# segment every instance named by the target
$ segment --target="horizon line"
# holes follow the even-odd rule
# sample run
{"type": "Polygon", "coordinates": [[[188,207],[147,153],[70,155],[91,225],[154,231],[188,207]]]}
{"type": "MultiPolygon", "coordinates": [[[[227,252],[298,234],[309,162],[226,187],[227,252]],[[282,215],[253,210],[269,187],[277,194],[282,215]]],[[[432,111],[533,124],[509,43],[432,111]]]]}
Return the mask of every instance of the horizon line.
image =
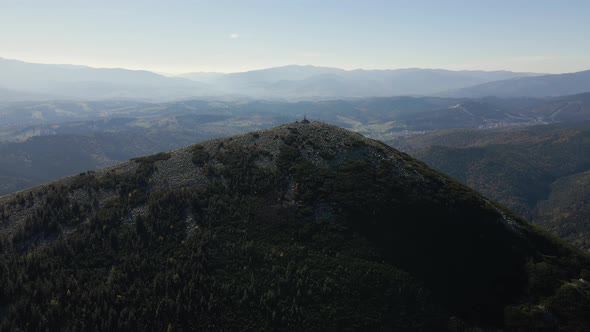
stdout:
{"type": "Polygon", "coordinates": [[[272,69],[290,67],[308,67],[334,69],[350,72],[357,71],[386,71],[409,70],[425,70],[459,72],[508,72],[525,74],[546,75],[565,74],[585,71],[590,69],[557,73],[541,72],[515,71],[504,69],[484,70],[486,69],[452,69],[436,67],[410,67],[388,68],[361,68],[359,67],[351,69],[310,64],[296,64],[294,63],[270,67],[262,67],[238,71],[207,71],[191,70],[180,72],[170,72],[141,68],[133,68],[118,66],[98,66],[85,64],[69,63],[35,62],[11,58],[7,58],[0,56],[0,60],[14,61],[24,63],[38,65],[68,66],[83,67],[93,69],[127,70],[129,71],[148,72],[163,76],[167,76],[176,77],[191,74],[221,74],[223,75],[244,73],[272,69]]]}

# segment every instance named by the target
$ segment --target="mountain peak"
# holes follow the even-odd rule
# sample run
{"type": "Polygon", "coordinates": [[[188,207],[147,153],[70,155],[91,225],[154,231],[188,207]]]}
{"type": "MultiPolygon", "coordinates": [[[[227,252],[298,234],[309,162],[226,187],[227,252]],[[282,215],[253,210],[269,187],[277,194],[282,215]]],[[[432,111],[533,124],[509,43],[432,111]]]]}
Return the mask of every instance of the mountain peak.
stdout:
{"type": "MultiPolygon", "coordinates": [[[[120,305],[134,314],[133,322],[160,329],[163,321],[151,313],[159,311],[187,330],[209,327],[232,330],[247,326],[257,329],[338,329],[353,326],[359,329],[415,329],[440,330],[451,321],[481,327],[519,326],[534,310],[536,323],[555,328],[552,307],[538,306],[543,301],[579,301],[570,297],[577,292],[557,292],[565,281],[582,278],[588,259],[579,252],[533,226],[485,197],[385,144],[318,121],[300,121],[253,133],[202,142],[185,148],[135,159],[101,171],[85,173],[12,195],[0,197],[0,238],[6,266],[11,266],[7,280],[0,279],[10,292],[0,293],[10,304],[10,322],[27,312],[17,305],[26,302],[40,277],[83,281],[82,287],[43,279],[42,303],[76,302],[60,312],[59,320],[46,323],[64,329],[75,324],[82,315],[92,327],[109,314],[108,309],[120,305]],[[168,293],[177,298],[160,305],[168,293]],[[20,272],[33,270],[39,272],[25,277],[20,272]],[[97,314],[83,316],[83,311],[97,314]]],[[[568,308],[567,317],[585,317],[583,309],[568,308]]],[[[42,305],[39,310],[54,310],[42,305]]]]}

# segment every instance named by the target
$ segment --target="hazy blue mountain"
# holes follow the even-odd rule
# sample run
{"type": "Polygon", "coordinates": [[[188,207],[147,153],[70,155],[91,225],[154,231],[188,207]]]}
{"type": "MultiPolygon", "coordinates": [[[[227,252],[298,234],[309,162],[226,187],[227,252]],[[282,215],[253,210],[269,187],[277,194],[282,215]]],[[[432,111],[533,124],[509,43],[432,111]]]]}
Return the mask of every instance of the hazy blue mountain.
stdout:
{"type": "Polygon", "coordinates": [[[497,80],[534,75],[529,73],[517,73],[505,71],[455,71],[432,69],[362,70],[346,70],[335,68],[308,66],[290,65],[286,66],[230,74],[196,73],[181,75],[183,77],[213,85],[216,89],[216,93],[240,94],[256,98],[320,99],[325,98],[347,98],[377,96],[423,95],[435,94],[451,89],[461,88],[497,80]]]}
{"type": "Polygon", "coordinates": [[[195,81],[202,82],[209,82],[220,78],[224,76],[226,74],[214,72],[191,72],[193,73],[188,73],[177,75],[177,77],[188,79],[195,81]]]}
{"type": "Polygon", "coordinates": [[[25,100],[32,101],[46,100],[55,98],[55,96],[41,94],[23,91],[18,91],[4,88],[0,88],[0,101],[5,102],[10,102],[21,101],[25,100]]]}
{"type": "Polygon", "coordinates": [[[224,76],[224,79],[234,82],[263,82],[274,83],[282,81],[303,80],[317,75],[328,74],[334,74],[343,75],[346,71],[342,69],[325,67],[319,67],[307,65],[303,66],[297,65],[284,66],[236,73],[231,73],[224,76]]]}
{"type": "Polygon", "coordinates": [[[0,58],[0,88],[4,89],[22,91],[25,95],[21,97],[14,94],[9,94],[1,101],[14,100],[26,100],[30,98],[26,94],[43,95],[45,99],[128,99],[167,100],[199,96],[205,93],[206,85],[182,78],[164,76],[147,71],[143,71],[114,68],[94,68],[82,66],[46,64],[37,64],[0,58]]]}
{"type": "Polygon", "coordinates": [[[155,101],[166,101],[199,97],[260,98],[264,99],[313,100],[340,98],[381,97],[408,95],[434,95],[448,90],[459,89],[494,81],[534,75],[529,73],[517,73],[505,71],[454,71],[434,69],[356,70],[345,70],[336,68],[292,65],[244,72],[226,74],[218,73],[192,73],[170,77],[147,71],[115,68],[95,68],[83,66],[47,64],[36,64],[0,58],[0,89],[23,91],[18,93],[0,92],[0,101],[7,101],[71,99],[85,100],[132,99],[155,101]]]}
{"type": "Polygon", "coordinates": [[[498,81],[489,82],[444,93],[445,96],[464,97],[483,97],[487,96],[510,97],[517,97],[521,96],[532,97],[536,97],[559,96],[577,94],[586,92],[590,92],[590,70],[572,73],[546,75],[530,77],[522,77],[514,78],[498,81]]]}

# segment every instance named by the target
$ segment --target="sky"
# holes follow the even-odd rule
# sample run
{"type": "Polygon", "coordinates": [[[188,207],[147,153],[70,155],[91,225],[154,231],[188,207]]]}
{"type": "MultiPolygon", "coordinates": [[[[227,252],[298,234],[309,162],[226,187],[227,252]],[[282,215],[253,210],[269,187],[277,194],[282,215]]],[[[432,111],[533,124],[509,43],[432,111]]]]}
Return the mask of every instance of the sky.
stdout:
{"type": "Polygon", "coordinates": [[[455,70],[472,69],[559,73],[590,69],[590,1],[586,0],[406,0],[301,0],[233,0],[190,1],[160,0],[103,0],[97,1],[67,0],[0,0],[0,57],[31,62],[87,65],[95,67],[111,67],[148,70],[174,74],[192,72],[237,72],[293,64],[305,64],[353,69],[439,68],[455,70]]]}

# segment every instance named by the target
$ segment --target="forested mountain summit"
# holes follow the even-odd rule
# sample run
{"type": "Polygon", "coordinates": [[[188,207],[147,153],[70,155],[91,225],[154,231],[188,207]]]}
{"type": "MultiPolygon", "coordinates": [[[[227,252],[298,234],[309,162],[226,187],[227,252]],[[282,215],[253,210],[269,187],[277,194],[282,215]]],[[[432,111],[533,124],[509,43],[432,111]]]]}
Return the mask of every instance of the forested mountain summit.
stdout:
{"type": "Polygon", "coordinates": [[[100,171],[88,172],[0,198],[0,330],[195,330],[271,330],[402,329],[461,330],[471,327],[519,329],[539,328],[577,330],[590,327],[589,257],[517,216],[505,208],[409,156],[382,143],[328,124],[305,121],[228,138],[207,141],[184,148],[135,159],[100,171]]]}

